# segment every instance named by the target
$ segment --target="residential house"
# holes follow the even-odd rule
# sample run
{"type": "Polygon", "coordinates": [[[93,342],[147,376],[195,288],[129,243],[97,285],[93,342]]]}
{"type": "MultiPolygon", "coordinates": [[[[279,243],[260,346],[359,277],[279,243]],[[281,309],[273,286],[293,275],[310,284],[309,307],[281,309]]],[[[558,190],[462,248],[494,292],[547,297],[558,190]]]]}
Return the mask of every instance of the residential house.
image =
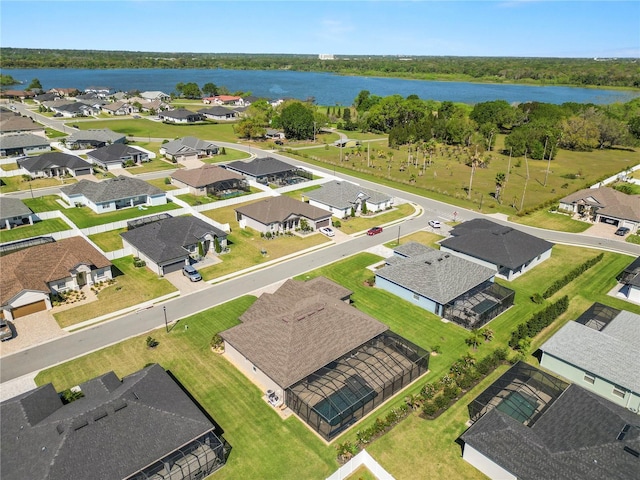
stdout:
{"type": "Polygon", "coordinates": [[[623,296],[628,300],[633,302],[640,303],[640,257],[637,257],[633,262],[624,269],[619,276],[618,281],[623,285],[618,294],[623,296]]]}
{"type": "Polygon", "coordinates": [[[277,234],[303,228],[306,222],[308,228],[314,230],[331,225],[331,213],[319,208],[286,196],[278,196],[269,198],[235,209],[236,216],[241,228],[249,227],[261,233],[277,234]]]}
{"type": "Polygon", "coordinates": [[[165,110],[169,110],[172,108],[166,103],[162,99],[150,100],[140,97],[134,97],[127,100],[131,104],[139,104],[139,109],[144,112],[157,112],[165,110]]]}
{"type": "Polygon", "coordinates": [[[179,216],[153,221],[120,234],[125,248],[130,248],[134,251],[134,255],[142,259],[153,272],[162,275],[181,270],[184,265],[188,265],[207,255],[216,253],[216,242],[220,249],[225,249],[227,245],[227,233],[220,229],[198,218],[189,216],[179,216]]]}
{"type": "Polygon", "coordinates": [[[456,226],[450,231],[451,237],[440,242],[440,250],[497,270],[499,277],[510,281],[531,270],[541,263],[550,258],[553,244],[549,242],[509,226],[504,226],[485,219],[473,219],[456,226]]]}
{"type": "Polygon", "coordinates": [[[122,143],[126,143],[126,135],[112,131],[108,129],[91,129],[87,130],[80,130],[74,132],[66,138],[65,143],[66,147],[73,150],[80,149],[95,149],[103,147],[110,144],[122,143]]]}
{"type": "Polygon", "coordinates": [[[352,292],[322,276],[305,282],[288,280],[272,294],[263,294],[240,318],[241,324],[220,333],[224,341],[225,355],[249,378],[264,390],[267,399],[275,406],[286,405],[326,440],[330,440],[426,372],[428,368],[429,353],[390,331],[388,327],[348,304],[348,300],[352,292]]]}
{"type": "Polygon", "coordinates": [[[23,100],[35,97],[36,93],[32,91],[24,90],[6,89],[8,90],[0,90],[0,97],[5,98],[14,99],[23,101],[23,100]]]}
{"type": "Polygon", "coordinates": [[[574,214],[580,219],[598,223],[606,223],[618,227],[627,227],[633,232],[637,232],[640,224],[640,195],[628,195],[609,187],[600,187],[598,188],[582,189],[561,199],[559,205],[559,210],[574,214]]]}
{"type": "Polygon", "coordinates": [[[90,86],[84,89],[84,94],[93,94],[100,98],[104,99],[107,98],[113,94],[113,91],[111,87],[97,86],[90,86]]]}
{"type": "Polygon", "coordinates": [[[120,116],[121,115],[130,115],[135,113],[139,113],[139,109],[131,102],[123,100],[119,100],[112,103],[109,103],[102,106],[102,111],[112,115],[120,116]]]}
{"type": "Polygon", "coordinates": [[[265,133],[265,138],[270,139],[285,139],[285,135],[283,131],[274,129],[272,128],[266,128],[265,133]]]}
{"type": "Polygon", "coordinates": [[[198,110],[198,113],[202,114],[206,118],[212,120],[220,121],[224,121],[235,120],[238,116],[237,112],[233,110],[220,106],[213,106],[215,107],[205,108],[198,110]]]}
{"type": "Polygon", "coordinates": [[[83,396],[65,405],[51,383],[33,389],[0,403],[2,449],[1,454],[3,480],[127,479],[132,480],[155,479],[189,480],[207,477],[225,464],[231,448],[221,435],[214,423],[189,394],[159,364],[153,364],[120,379],[112,371],[80,384],[75,390],[83,396]]]}
{"type": "Polygon", "coordinates": [[[201,114],[182,108],[173,110],[160,112],[157,116],[164,122],[181,124],[194,123],[202,121],[203,119],[201,114]]]}
{"type": "Polygon", "coordinates": [[[346,139],[341,139],[337,140],[334,142],[334,146],[341,148],[352,148],[360,146],[361,144],[360,140],[352,139],[344,138],[346,139]]]}
{"type": "Polygon", "coordinates": [[[543,376],[539,370],[528,377],[516,379],[515,384],[508,384],[511,369],[488,389],[498,394],[489,400],[495,404],[460,437],[463,448],[462,458],[493,480],[517,480],[562,479],[600,480],[605,479],[634,480],[638,475],[638,458],[640,454],[640,431],[635,414],[576,385],[563,388],[551,376],[543,376]]]}
{"type": "Polygon", "coordinates": [[[57,152],[49,152],[38,156],[18,159],[17,162],[18,166],[26,170],[32,178],[47,177],[61,177],[67,175],[75,177],[82,175],[92,175],[92,169],[91,164],[77,156],[69,154],[57,152]]]}
{"type": "Polygon", "coordinates": [[[469,260],[413,242],[408,242],[395,248],[393,256],[385,260],[385,266],[375,271],[375,282],[376,286],[443,318],[450,320],[468,329],[480,328],[512,305],[516,293],[493,282],[497,270],[469,260]]]}
{"type": "Polygon", "coordinates": [[[51,151],[49,140],[41,136],[28,133],[23,134],[19,134],[0,136],[0,156],[13,156],[34,154],[39,153],[43,153],[51,151]]]}
{"type": "Polygon", "coordinates": [[[171,176],[171,183],[179,188],[188,187],[191,194],[200,196],[207,195],[222,198],[227,198],[250,191],[249,185],[246,179],[240,175],[216,165],[206,164],[201,167],[194,169],[177,169],[171,176]]]}
{"type": "Polygon", "coordinates": [[[79,90],[75,88],[53,88],[47,91],[47,93],[52,93],[56,94],[61,97],[75,97],[79,92],[79,90]]]}
{"type": "MultiPolygon", "coordinates": [[[[52,309],[51,295],[72,290],[78,290],[102,281],[107,281],[112,278],[111,263],[103,254],[81,237],[71,237],[57,242],[41,244],[12,253],[0,257],[0,306],[6,319],[13,320],[35,312],[52,309]]],[[[3,463],[3,480],[5,466],[3,463]]],[[[3,441],[3,451],[6,446],[3,441]]]]}
{"type": "Polygon", "coordinates": [[[46,138],[44,126],[37,123],[28,117],[12,115],[12,116],[3,117],[0,121],[0,135],[5,136],[3,135],[30,133],[46,138]]]}
{"type": "Polygon", "coordinates": [[[241,98],[236,102],[236,105],[244,107],[248,107],[253,103],[257,102],[260,98],[256,96],[249,95],[241,98]]]}
{"type": "Polygon", "coordinates": [[[139,96],[149,101],[153,101],[158,100],[163,101],[167,101],[171,99],[171,96],[161,91],[147,91],[139,93],[139,96]]]}
{"type": "Polygon", "coordinates": [[[33,99],[36,104],[42,104],[45,102],[49,102],[58,100],[62,97],[56,93],[44,93],[36,95],[33,99]]]}
{"type": "Polygon", "coordinates": [[[313,178],[311,173],[301,168],[292,165],[272,157],[257,158],[247,161],[234,161],[222,166],[243,175],[248,179],[265,185],[271,183],[281,185],[296,184],[313,178]]]}
{"type": "Polygon", "coordinates": [[[386,194],[365,188],[351,182],[334,180],[324,184],[319,188],[305,193],[304,196],[308,198],[309,204],[321,208],[330,212],[335,216],[339,218],[345,218],[350,216],[351,212],[357,213],[362,212],[363,208],[368,212],[379,212],[390,208],[393,204],[393,198],[386,194]]]}
{"type": "Polygon", "coordinates": [[[31,209],[24,204],[21,199],[2,196],[0,199],[0,229],[4,228],[9,229],[13,227],[20,226],[28,224],[32,226],[36,217],[31,209]]]}
{"type": "Polygon", "coordinates": [[[167,203],[166,192],[142,180],[132,177],[122,175],[98,182],[83,180],[65,187],[61,188],[61,196],[67,204],[87,206],[97,214],[138,206],[152,206],[163,205],[167,203]]]}
{"type": "Polygon", "coordinates": [[[217,96],[203,98],[203,103],[207,104],[226,105],[236,105],[238,101],[242,98],[238,96],[226,95],[215,95],[217,96]]]}
{"type": "Polygon", "coordinates": [[[87,159],[107,170],[122,168],[131,161],[134,164],[139,165],[150,160],[147,152],[138,149],[121,143],[115,143],[100,148],[87,153],[87,159]]]}
{"type": "Polygon", "coordinates": [[[73,101],[69,102],[66,101],[62,102],[56,102],[52,104],[47,104],[46,106],[56,113],[67,118],[71,118],[85,116],[93,116],[99,114],[99,108],[90,105],[81,101],[73,101]]]}
{"type": "Polygon", "coordinates": [[[603,397],[612,402],[638,413],[640,408],[640,361],[638,355],[640,348],[640,315],[625,311],[619,311],[595,304],[577,320],[568,322],[540,347],[542,355],[539,365],[603,397]]]}
{"type": "Polygon", "coordinates": [[[210,141],[202,140],[195,137],[187,136],[161,145],[160,150],[160,154],[171,160],[180,161],[193,160],[202,157],[215,155],[219,153],[219,146],[210,141]]]}

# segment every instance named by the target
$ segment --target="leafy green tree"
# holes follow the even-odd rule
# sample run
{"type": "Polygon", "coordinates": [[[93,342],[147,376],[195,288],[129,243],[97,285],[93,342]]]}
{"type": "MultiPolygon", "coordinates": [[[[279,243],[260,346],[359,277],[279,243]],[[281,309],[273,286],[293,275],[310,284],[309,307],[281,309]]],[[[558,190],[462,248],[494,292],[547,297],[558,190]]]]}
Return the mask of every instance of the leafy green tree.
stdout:
{"type": "Polygon", "coordinates": [[[218,88],[214,83],[210,82],[203,84],[202,91],[203,93],[208,96],[214,96],[217,94],[218,88]]]}
{"type": "Polygon", "coordinates": [[[280,124],[284,131],[286,137],[290,139],[308,139],[313,137],[314,123],[314,109],[308,105],[300,102],[292,102],[282,108],[279,120],[280,124]]]}
{"type": "Polygon", "coordinates": [[[182,96],[186,98],[192,99],[196,99],[201,97],[201,92],[199,86],[195,82],[183,83],[181,82],[176,85],[176,91],[182,96]]]}
{"type": "Polygon", "coordinates": [[[234,127],[235,132],[239,137],[244,138],[252,139],[264,137],[266,133],[266,129],[261,122],[260,118],[256,117],[245,117],[237,123],[234,127]]]}
{"type": "Polygon", "coordinates": [[[628,129],[632,136],[636,139],[640,140],[640,115],[631,118],[628,123],[628,129]]]}
{"type": "Polygon", "coordinates": [[[42,90],[43,88],[41,83],[38,78],[34,78],[30,83],[28,87],[27,86],[27,90],[42,90]]]}

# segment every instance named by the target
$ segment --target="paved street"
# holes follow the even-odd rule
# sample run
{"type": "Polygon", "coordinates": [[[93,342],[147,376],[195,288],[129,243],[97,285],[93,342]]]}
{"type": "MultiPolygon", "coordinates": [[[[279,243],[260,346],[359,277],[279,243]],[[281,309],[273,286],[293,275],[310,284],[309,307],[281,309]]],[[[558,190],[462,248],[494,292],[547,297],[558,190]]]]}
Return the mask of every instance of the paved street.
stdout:
{"type": "MultiPolygon", "coordinates": [[[[455,219],[462,221],[486,216],[478,213],[341,174],[340,177],[418,204],[425,212],[419,217],[404,221],[385,229],[383,233],[371,237],[364,235],[339,242],[334,245],[240,277],[193,292],[165,303],[167,318],[170,322],[180,319],[257,290],[266,288],[270,285],[348,256],[356,254],[374,246],[428,227],[428,220],[436,218],[446,222],[455,219]]],[[[160,305],[112,320],[4,357],[0,363],[0,382],[5,382],[85,354],[164,325],[163,309],[160,305]]],[[[600,248],[636,256],[640,255],[640,246],[609,238],[600,238],[584,234],[574,234],[547,230],[513,224],[499,218],[491,217],[496,222],[514,227],[553,242],[600,248]]],[[[270,155],[295,164],[305,165],[302,161],[230,143],[218,142],[221,146],[243,150],[262,156],[270,155]]],[[[38,195],[55,193],[57,189],[47,189],[34,192],[38,195]]],[[[330,170],[312,166],[308,166],[329,175],[333,174],[330,170]]],[[[30,192],[23,192],[12,196],[23,198],[30,192]]],[[[145,174],[142,178],[153,178],[153,174],[145,174]]],[[[168,175],[166,170],[159,175],[168,175]]]]}

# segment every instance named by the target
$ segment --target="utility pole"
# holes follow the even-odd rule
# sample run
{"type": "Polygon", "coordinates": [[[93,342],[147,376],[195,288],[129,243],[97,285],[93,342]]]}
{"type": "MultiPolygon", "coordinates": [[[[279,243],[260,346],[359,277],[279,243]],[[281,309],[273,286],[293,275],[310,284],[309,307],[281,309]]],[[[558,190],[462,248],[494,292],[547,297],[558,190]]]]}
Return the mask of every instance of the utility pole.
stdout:
{"type": "Polygon", "coordinates": [[[168,322],[167,317],[166,306],[163,306],[164,318],[165,322],[166,332],[169,333],[168,322]]]}
{"type": "Polygon", "coordinates": [[[527,185],[529,178],[529,173],[528,162],[526,153],[527,153],[525,149],[525,155],[524,153],[526,168],[526,175],[521,202],[520,208],[519,211],[522,211],[524,203],[525,196],[527,185]]]}
{"type": "MultiPolygon", "coordinates": [[[[551,146],[551,150],[550,150],[548,159],[548,163],[545,175],[544,186],[545,187],[547,186],[547,182],[550,169],[550,164],[552,156],[553,146],[551,146]]],[[[545,151],[546,153],[546,148],[548,137],[547,138],[545,141],[545,151]]]]}

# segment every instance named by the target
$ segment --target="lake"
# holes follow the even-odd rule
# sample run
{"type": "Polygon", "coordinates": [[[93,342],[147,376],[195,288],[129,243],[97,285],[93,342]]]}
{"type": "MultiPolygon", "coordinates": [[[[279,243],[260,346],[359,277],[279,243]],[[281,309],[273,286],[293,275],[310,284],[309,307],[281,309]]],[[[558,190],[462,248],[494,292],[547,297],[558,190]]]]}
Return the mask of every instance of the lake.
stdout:
{"type": "Polygon", "coordinates": [[[313,96],[318,105],[351,105],[361,90],[369,90],[373,95],[386,96],[398,94],[404,97],[414,94],[425,100],[450,101],[472,104],[486,101],[505,100],[512,104],[533,101],[556,104],[568,102],[603,104],[628,101],[640,95],[640,90],[628,91],[556,86],[540,86],[409,80],[391,78],[344,76],[327,73],[301,72],[282,70],[265,71],[213,69],[126,69],[104,70],[76,69],[2,69],[4,73],[28,85],[32,79],[38,78],[44,89],[57,88],[77,88],[81,90],[90,86],[106,86],[118,91],[138,90],[142,91],[157,90],[170,94],[178,83],[194,82],[200,87],[209,82],[226,87],[231,91],[251,92],[254,96],[270,98],[290,97],[304,100],[313,96]]]}

